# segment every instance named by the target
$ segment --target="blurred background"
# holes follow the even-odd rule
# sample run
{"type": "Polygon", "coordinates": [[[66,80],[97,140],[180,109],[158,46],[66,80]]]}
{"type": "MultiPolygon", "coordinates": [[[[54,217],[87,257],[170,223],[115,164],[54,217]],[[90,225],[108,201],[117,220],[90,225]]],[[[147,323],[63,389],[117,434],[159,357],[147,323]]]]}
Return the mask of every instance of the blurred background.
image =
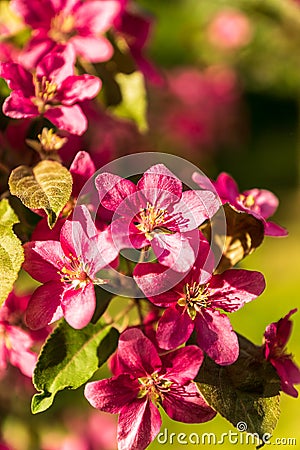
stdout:
{"type": "MultiPolygon", "coordinates": [[[[299,227],[300,211],[300,109],[300,3],[295,0],[230,0],[137,0],[136,4],[152,23],[146,53],[158,72],[147,84],[149,130],[140,135],[135,126],[110,122],[98,130],[103,146],[93,152],[102,164],[116,156],[139,151],[159,151],[178,155],[192,162],[214,180],[221,171],[229,172],[238,183],[241,192],[254,187],[269,189],[280,198],[280,206],[273,220],[288,228],[288,238],[265,238],[263,245],[243,261],[242,267],[261,271],[265,276],[268,288],[260,298],[230,316],[234,329],[260,346],[266,325],[278,320],[298,305],[300,288],[300,231],[299,227]]],[[[3,440],[15,450],[38,450],[38,435],[42,435],[42,450],[113,450],[112,440],[115,424],[110,416],[94,413],[87,405],[81,391],[59,393],[52,409],[34,417],[30,412],[30,399],[33,389],[28,380],[16,374],[17,369],[11,368],[10,375],[0,382],[0,411],[6,411],[2,418],[3,440]]],[[[281,416],[271,442],[278,438],[294,438],[298,441],[292,448],[300,448],[300,400],[281,394],[281,416]]],[[[163,414],[162,432],[166,427],[169,433],[214,433],[218,436],[235,428],[220,416],[203,425],[189,425],[174,423],[163,414]]],[[[287,348],[300,364],[300,312],[293,317],[294,328],[287,348]]],[[[148,447],[152,450],[180,448],[178,442],[161,444],[156,440],[148,447]]],[[[221,448],[254,448],[245,444],[231,444],[225,441],[221,448]]],[[[25,283],[20,283],[18,292],[23,293],[25,283]]],[[[187,444],[183,448],[194,449],[197,445],[187,444]]],[[[211,448],[208,443],[200,448],[211,448]]]]}

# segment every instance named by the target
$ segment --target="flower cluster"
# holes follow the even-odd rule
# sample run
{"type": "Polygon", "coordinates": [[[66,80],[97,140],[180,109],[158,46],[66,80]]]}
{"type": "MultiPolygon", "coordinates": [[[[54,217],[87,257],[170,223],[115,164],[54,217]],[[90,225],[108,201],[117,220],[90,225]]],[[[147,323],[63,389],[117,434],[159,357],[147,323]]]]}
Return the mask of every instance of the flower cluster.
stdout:
{"type": "MultiPolygon", "coordinates": [[[[296,398],[298,393],[294,385],[300,383],[300,371],[286,347],[291,331],[293,310],[266,328],[262,347],[256,346],[234,330],[229,316],[262,295],[266,285],[263,273],[236,266],[240,261],[262,243],[265,236],[285,237],[288,230],[268,219],[276,212],[279,201],[271,191],[255,188],[240,192],[234,179],[224,171],[213,182],[181,158],[174,164],[167,154],[142,153],[143,165],[134,171],[140,156],[137,135],[145,120],[145,80],[160,87],[165,81],[144,54],[153,21],[128,0],[11,0],[8,6],[16,24],[11,29],[0,23],[5,41],[0,43],[0,76],[5,82],[0,85],[5,119],[0,135],[0,170],[6,176],[1,180],[0,223],[0,378],[7,381],[9,369],[31,378],[38,392],[32,400],[32,413],[44,411],[52,405],[55,395],[66,388],[75,389],[85,384],[86,405],[107,413],[118,414],[117,443],[119,450],[145,450],[158,435],[162,423],[161,408],[174,421],[199,424],[212,420],[219,412],[236,426],[236,407],[231,389],[246,397],[255,424],[264,432],[266,410],[278,407],[279,390],[296,398]],[[106,361],[113,377],[95,381],[94,374],[106,361]],[[124,147],[117,156],[136,152],[112,163],[112,154],[120,141],[124,147]],[[14,282],[22,284],[24,278],[26,295],[18,296],[14,282]],[[232,386],[227,390],[222,383],[229,379],[232,386]],[[124,117],[135,120],[129,124],[119,119],[124,117]]],[[[167,81],[169,90],[176,100],[166,105],[161,127],[176,140],[193,149],[223,141],[220,117],[230,110],[222,125],[225,130],[237,114],[236,105],[240,92],[234,71],[215,66],[213,70],[174,72],[167,81]]],[[[230,10],[214,17],[207,30],[212,45],[232,53],[252,40],[252,29],[245,16],[230,10]]],[[[115,423],[93,410],[86,432],[78,425],[72,439],[63,440],[63,448],[110,448],[115,437],[115,423]],[[96,436],[95,429],[107,422],[108,438],[96,436]]]]}

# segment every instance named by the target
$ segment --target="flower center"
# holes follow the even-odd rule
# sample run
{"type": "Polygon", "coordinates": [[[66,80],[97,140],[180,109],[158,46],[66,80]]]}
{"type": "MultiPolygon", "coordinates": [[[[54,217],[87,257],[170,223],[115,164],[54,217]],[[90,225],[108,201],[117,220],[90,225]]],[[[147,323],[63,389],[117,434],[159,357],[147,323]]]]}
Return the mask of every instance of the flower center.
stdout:
{"type": "Polygon", "coordinates": [[[35,89],[35,96],[32,100],[35,105],[36,105],[38,109],[40,114],[44,114],[47,109],[47,104],[54,104],[55,98],[57,91],[57,85],[54,81],[46,79],[46,76],[43,76],[42,79],[38,79],[35,74],[33,78],[35,89]]]}
{"type": "Polygon", "coordinates": [[[156,231],[171,232],[164,227],[160,226],[165,222],[165,218],[167,214],[166,210],[160,208],[156,208],[156,207],[147,202],[146,208],[141,208],[139,213],[137,214],[135,222],[136,226],[141,232],[145,233],[145,236],[150,240],[154,238],[154,232],[156,231]]]}
{"type": "Polygon", "coordinates": [[[57,42],[62,43],[66,43],[70,37],[76,34],[74,30],[75,22],[75,17],[70,14],[66,15],[62,12],[57,15],[51,20],[51,27],[48,34],[50,38],[57,42]]]}
{"type": "Polygon", "coordinates": [[[186,283],[184,287],[185,297],[180,298],[177,303],[180,306],[184,307],[187,311],[192,320],[194,320],[198,312],[203,308],[209,307],[210,303],[208,299],[209,295],[208,290],[208,284],[201,285],[196,282],[191,283],[193,284],[186,283]]]}
{"type": "Polygon", "coordinates": [[[148,396],[155,404],[159,404],[163,401],[165,393],[170,391],[173,382],[167,379],[162,378],[156,371],[152,375],[145,377],[137,378],[141,386],[138,394],[138,398],[142,398],[148,396]]]}
{"type": "Polygon", "coordinates": [[[72,288],[76,289],[80,289],[85,287],[89,283],[93,281],[90,278],[87,273],[88,267],[81,263],[77,257],[71,254],[66,258],[66,262],[61,271],[56,272],[61,276],[61,282],[65,283],[70,284],[72,288]]]}
{"type": "Polygon", "coordinates": [[[238,197],[238,201],[239,201],[246,207],[250,209],[251,207],[252,209],[254,205],[255,207],[255,198],[250,194],[247,196],[240,194],[238,197]]]}

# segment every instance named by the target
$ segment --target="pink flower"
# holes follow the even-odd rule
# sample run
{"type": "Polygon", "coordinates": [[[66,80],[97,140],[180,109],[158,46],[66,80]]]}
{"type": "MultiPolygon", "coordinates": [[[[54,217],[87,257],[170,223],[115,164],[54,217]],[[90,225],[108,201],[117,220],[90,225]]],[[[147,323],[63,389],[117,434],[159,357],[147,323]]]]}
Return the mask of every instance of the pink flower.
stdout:
{"type": "Polygon", "coordinates": [[[251,301],[261,294],[266,286],[263,275],[258,272],[239,269],[228,270],[219,275],[210,275],[203,267],[209,252],[209,244],[202,242],[200,246],[199,254],[191,271],[177,284],[170,290],[163,289],[167,285],[168,277],[173,276],[162,265],[148,263],[138,264],[134,271],[134,279],[147,298],[155,305],[167,308],[159,321],[156,337],[159,346],[167,350],[175,348],[187,341],[194,329],[197,335],[197,343],[204,352],[217,363],[221,365],[231,364],[238,358],[239,350],[237,337],[232,328],[228,317],[219,311],[232,312],[238,310],[246,303],[251,301]],[[162,286],[161,293],[153,296],[153,283],[157,286],[162,286]]]}
{"type": "Polygon", "coordinates": [[[23,267],[33,278],[44,284],[36,289],[31,298],[26,313],[26,322],[31,329],[38,329],[64,316],[67,322],[76,329],[82,328],[89,323],[94,313],[96,302],[93,284],[104,284],[107,280],[100,279],[97,273],[116,258],[117,254],[114,250],[109,232],[98,233],[86,206],[77,207],[76,221],[66,221],[61,230],[60,241],[43,241],[29,242],[24,245],[25,253],[25,261],[23,267]]]}
{"type": "Polygon", "coordinates": [[[276,236],[287,236],[287,230],[273,222],[265,220],[275,213],[279,202],[277,197],[270,191],[263,189],[251,189],[240,193],[237,185],[234,179],[228,174],[224,172],[219,175],[216,181],[213,181],[208,184],[206,179],[201,175],[195,171],[193,179],[201,188],[212,189],[211,184],[220,198],[223,204],[228,203],[239,211],[245,212],[252,215],[263,222],[265,230],[265,235],[276,236]]]}
{"type": "Polygon", "coordinates": [[[212,217],[219,208],[219,204],[214,194],[208,191],[195,191],[189,190],[182,193],[182,182],[162,164],[158,164],[148,169],[136,185],[130,181],[109,173],[103,173],[97,176],[95,181],[102,205],[109,210],[115,212],[111,228],[114,241],[118,249],[134,247],[135,248],[143,248],[151,246],[158,260],[163,264],[179,272],[188,271],[194,262],[195,247],[198,243],[198,232],[197,227],[208,218],[212,217]]]}
{"type": "Polygon", "coordinates": [[[31,349],[35,343],[35,338],[19,326],[20,317],[22,314],[22,302],[28,303],[26,297],[16,297],[12,292],[3,305],[0,310],[0,378],[4,375],[8,362],[19,369],[26,377],[32,377],[33,371],[37,360],[37,356],[31,349]]]}
{"type": "Polygon", "coordinates": [[[209,25],[208,30],[208,37],[211,43],[222,49],[237,49],[248,44],[252,37],[252,31],[250,23],[247,17],[241,11],[231,9],[218,12],[209,25]]]}
{"type": "Polygon", "coordinates": [[[275,368],[281,380],[281,388],[283,392],[294,397],[298,397],[298,393],[293,384],[300,384],[300,370],[292,359],[292,355],[287,353],[286,348],[285,348],[291,333],[292,327],[292,322],[290,318],[298,309],[293,309],[283,318],[278,321],[267,326],[264,335],[264,353],[266,358],[275,368]]]}
{"type": "Polygon", "coordinates": [[[12,91],[10,95],[5,101],[3,105],[3,113],[12,118],[30,118],[39,116],[43,116],[49,120],[57,127],[79,135],[84,133],[87,127],[87,120],[79,105],[83,100],[95,98],[101,86],[100,80],[96,77],[86,74],[78,76],[74,75],[74,54],[71,48],[63,51],[60,49],[58,51],[50,53],[41,60],[33,73],[29,72],[25,68],[18,64],[9,62],[0,64],[0,76],[7,80],[7,82],[12,91]]]}
{"type": "Polygon", "coordinates": [[[162,421],[157,407],[162,406],[171,419],[187,423],[200,423],[211,420],[216,414],[205,402],[193,381],[198,372],[203,360],[203,354],[197,346],[190,346],[159,356],[156,349],[149,339],[138,329],[130,329],[121,334],[118,346],[119,371],[112,378],[89,383],[85,387],[85,395],[92,406],[106,412],[119,414],[118,429],[118,450],[143,450],[154,440],[160,429],[162,421]]]}
{"type": "Polygon", "coordinates": [[[112,25],[113,21],[120,11],[119,1],[111,0],[102,1],[98,0],[91,1],[75,0],[32,0],[29,5],[28,0],[12,0],[11,4],[16,13],[23,17],[24,21],[35,30],[23,57],[26,59],[26,67],[32,68],[36,65],[38,61],[55,48],[57,44],[64,45],[71,47],[76,54],[91,62],[99,62],[109,60],[113,53],[113,48],[110,43],[103,35],[112,25]]]}

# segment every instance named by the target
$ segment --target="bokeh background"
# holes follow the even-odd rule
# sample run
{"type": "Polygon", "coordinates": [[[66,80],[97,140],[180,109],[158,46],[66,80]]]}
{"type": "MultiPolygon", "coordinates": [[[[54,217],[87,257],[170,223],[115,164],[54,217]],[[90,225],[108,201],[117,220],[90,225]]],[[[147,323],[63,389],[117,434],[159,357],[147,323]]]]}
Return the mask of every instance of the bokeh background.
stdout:
{"type": "MultiPolygon", "coordinates": [[[[300,288],[300,231],[299,227],[300,211],[300,51],[300,2],[292,0],[213,0],[137,0],[137,4],[154,20],[147,50],[149,56],[165,80],[165,84],[147,84],[149,130],[142,136],[133,138],[125,133],[115,145],[118,153],[118,145],[122,146],[121,154],[137,151],[158,151],[176,154],[194,163],[212,179],[222,171],[230,173],[237,181],[241,191],[255,187],[270,189],[280,198],[280,206],[274,219],[289,230],[288,238],[265,238],[263,245],[243,261],[242,267],[261,271],[265,276],[268,288],[260,298],[230,316],[235,330],[260,346],[265,328],[269,323],[278,320],[298,305],[300,288]]],[[[31,387],[21,383],[16,387],[13,375],[10,387],[15,397],[9,399],[11,412],[3,421],[3,437],[15,450],[38,450],[34,435],[42,430],[45,436],[44,450],[62,448],[56,446],[61,434],[78,432],[80,420],[87,425],[80,433],[104,434],[106,417],[88,425],[90,410],[80,391],[59,393],[52,409],[37,416],[31,416],[29,403],[31,387]],[[58,418],[62,408],[69,411],[63,422],[58,418]]],[[[271,442],[277,438],[295,438],[298,443],[291,448],[300,448],[300,401],[283,394],[281,400],[281,416],[271,442]]],[[[226,420],[219,416],[209,423],[201,425],[189,425],[174,423],[163,414],[163,429],[168,428],[168,433],[215,433],[217,437],[226,432],[235,430],[226,420]]],[[[294,327],[288,348],[300,364],[300,312],[294,316],[294,327]]],[[[162,444],[155,441],[148,447],[152,450],[182,448],[178,442],[162,444]]],[[[92,447],[78,447],[70,440],[70,447],[64,446],[63,450],[92,448],[97,450],[111,448],[99,443],[92,447]]],[[[254,448],[245,444],[232,444],[226,442],[219,447],[227,450],[234,448],[254,448]]],[[[6,381],[4,393],[0,383],[0,402],[8,401],[6,381]]],[[[23,279],[19,286],[20,293],[27,286],[23,279]]],[[[197,445],[187,444],[183,448],[194,449],[197,445]]],[[[200,448],[211,448],[210,444],[200,448]]]]}

